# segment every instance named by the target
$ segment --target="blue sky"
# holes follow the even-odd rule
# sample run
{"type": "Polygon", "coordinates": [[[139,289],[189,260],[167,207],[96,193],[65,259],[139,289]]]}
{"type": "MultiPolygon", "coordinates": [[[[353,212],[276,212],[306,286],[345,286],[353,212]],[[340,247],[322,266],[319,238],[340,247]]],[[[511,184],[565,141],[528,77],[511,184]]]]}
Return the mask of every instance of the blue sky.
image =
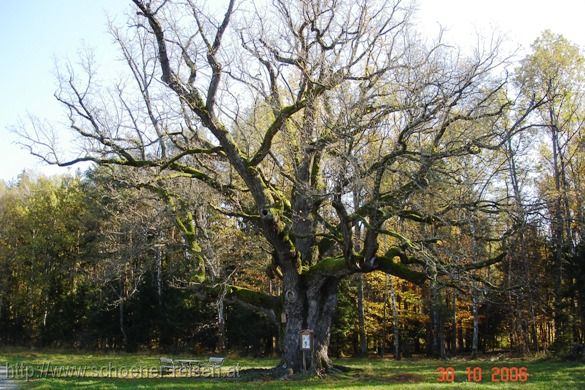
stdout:
{"type": "MultiPolygon", "coordinates": [[[[127,0],[0,0],[0,12],[4,17],[0,27],[0,132],[0,179],[13,180],[24,168],[47,174],[63,171],[46,167],[15,144],[16,136],[8,130],[13,127],[29,113],[57,124],[67,135],[65,123],[60,124],[62,111],[52,96],[56,88],[55,73],[55,60],[75,62],[79,52],[85,47],[95,49],[98,60],[106,64],[117,56],[107,31],[107,14],[120,23],[125,21],[125,13],[131,9],[127,0]]],[[[533,0],[419,0],[419,10],[416,19],[424,33],[433,34],[441,24],[448,29],[446,37],[449,41],[467,45],[473,44],[476,32],[487,34],[492,29],[496,29],[507,38],[507,48],[512,49],[518,46],[526,47],[546,28],[564,35],[574,42],[585,48],[585,27],[582,19],[585,14],[585,2],[574,0],[559,0],[553,1],[533,0]]]]}
{"type": "Polygon", "coordinates": [[[8,180],[12,179],[25,168],[47,173],[57,172],[47,168],[14,143],[17,137],[8,130],[27,117],[28,113],[54,122],[59,120],[62,111],[52,96],[56,88],[55,67],[55,60],[63,61],[69,58],[74,63],[82,47],[95,48],[98,56],[113,58],[116,54],[107,32],[107,14],[122,22],[130,1],[118,0],[0,0],[0,12],[4,17],[0,27],[0,100],[0,179],[8,180]]]}

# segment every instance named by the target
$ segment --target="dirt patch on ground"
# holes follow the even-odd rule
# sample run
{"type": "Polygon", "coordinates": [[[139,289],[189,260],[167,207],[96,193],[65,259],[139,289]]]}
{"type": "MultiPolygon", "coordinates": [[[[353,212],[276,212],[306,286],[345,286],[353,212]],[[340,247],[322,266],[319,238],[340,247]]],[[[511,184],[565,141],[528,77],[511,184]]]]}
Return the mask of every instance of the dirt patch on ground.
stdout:
{"type": "Polygon", "coordinates": [[[245,382],[254,381],[271,381],[275,379],[275,374],[273,369],[246,369],[241,371],[240,372],[240,380],[245,382]]]}

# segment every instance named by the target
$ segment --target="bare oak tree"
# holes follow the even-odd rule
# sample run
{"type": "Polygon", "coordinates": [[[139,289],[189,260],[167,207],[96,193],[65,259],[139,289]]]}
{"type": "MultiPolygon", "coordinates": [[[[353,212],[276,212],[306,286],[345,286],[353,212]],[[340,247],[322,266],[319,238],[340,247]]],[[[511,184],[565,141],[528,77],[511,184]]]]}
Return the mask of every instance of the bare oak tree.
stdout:
{"type": "MultiPolygon", "coordinates": [[[[433,236],[413,241],[395,229],[397,220],[437,226],[449,226],[448,210],[461,206],[479,212],[487,202],[460,205],[443,198],[436,200],[435,208],[422,210],[414,199],[437,183],[458,180],[452,160],[500,147],[505,136],[498,123],[511,101],[505,98],[506,76],[501,76],[497,42],[468,56],[439,42],[429,43],[418,39],[410,24],[411,7],[401,1],[277,0],[261,5],[231,0],[219,16],[192,0],[132,0],[136,13],[128,29],[111,28],[130,73],[111,88],[99,84],[88,60],[83,80],[71,69],[61,76],[61,89],[56,96],[68,111],[71,127],[83,142],[80,156],[63,161],[47,129],[35,125],[26,135],[32,152],[50,163],[66,166],[83,161],[129,166],[149,172],[149,188],[167,188],[175,177],[191,178],[216,191],[223,199],[216,207],[225,214],[256,225],[274,253],[267,272],[283,281],[283,297],[245,295],[248,300],[286,316],[281,368],[300,371],[302,364],[298,333],[306,327],[314,331],[313,371],[332,367],[327,351],[338,282],[351,274],[381,271],[421,285],[438,276],[452,273],[432,254],[433,236]],[[380,249],[380,237],[389,236],[394,246],[380,249]]],[[[197,256],[199,281],[205,280],[205,258],[195,240],[193,224],[188,215],[176,220],[197,256]]],[[[461,272],[489,265],[501,259],[500,255],[465,265],[461,272]]],[[[172,197],[160,192],[172,205],[172,197]]]]}

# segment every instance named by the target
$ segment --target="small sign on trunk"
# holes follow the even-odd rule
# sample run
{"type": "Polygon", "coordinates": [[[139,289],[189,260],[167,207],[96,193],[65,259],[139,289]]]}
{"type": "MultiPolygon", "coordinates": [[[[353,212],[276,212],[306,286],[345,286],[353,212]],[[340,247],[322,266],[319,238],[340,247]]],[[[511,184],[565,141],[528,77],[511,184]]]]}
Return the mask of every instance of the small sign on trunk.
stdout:
{"type": "Polygon", "coordinates": [[[306,330],[301,330],[300,334],[301,338],[301,349],[307,351],[309,351],[313,349],[313,331],[309,329],[304,329],[306,330]]]}
{"type": "Polygon", "coordinates": [[[305,329],[300,331],[300,344],[302,352],[303,364],[303,372],[307,371],[306,355],[309,355],[312,365],[312,353],[310,353],[313,349],[313,330],[309,329],[305,329]]]}

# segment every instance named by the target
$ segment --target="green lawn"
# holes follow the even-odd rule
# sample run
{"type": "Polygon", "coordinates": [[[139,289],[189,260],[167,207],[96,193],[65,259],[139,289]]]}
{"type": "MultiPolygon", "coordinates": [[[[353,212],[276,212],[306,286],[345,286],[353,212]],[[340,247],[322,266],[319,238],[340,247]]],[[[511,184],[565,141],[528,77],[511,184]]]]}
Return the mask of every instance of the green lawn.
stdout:
{"type": "MultiPolygon", "coordinates": [[[[21,375],[16,382],[24,389],[68,389],[75,388],[104,389],[255,389],[259,387],[270,389],[332,388],[339,389],[451,389],[455,388],[478,389],[585,389],[585,364],[577,362],[564,362],[552,360],[509,360],[501,361],[452,359],[448,361],[428,360],[405,360],[397,362],[391,359],[341,359],[335,363],[354,368],[350,372],[337,374],[323,378],[297,378],[286,380],[272,379],[268,377],[242,375],[238,378],[181,378],[168,375],[160,379],[158,369],[160,355],[126,354],[56,353],[0,350],[0,365],[8,365],[13,374],[21,375]],[[504,381],[513,367],[527,367],[528,379],[523,383],[510,381],[497,383],[492,382],[492,371],[495,367],[508,367],[497,377],[504,381]],[[454,367],[455,383],[438,383],[439,367],[454,367]],[[483,377],[480,383],[468,383],[466,367],[482,367],[483,377]],[[76,376],[72,378],[39,377],[39,373],[48,371],[54,375],[58,372],[63,376],[76,376]],[[118,375],[134,378],[109,378],[118,375]],[[24,381],[26,374],[34,377],[24,381]],[[81,376],[79,369],[86,369],[81,376]],[[140,375],[151,378],[135,378],[140,375]]],[[[270,367],[276,364],[275,359],[252,359],[227,357],[222,374],[228,374],[230,368],[238,365],[239,369],[270,367]]],[[[183,355],[173,359],[197,357],[183,355]]]]}

